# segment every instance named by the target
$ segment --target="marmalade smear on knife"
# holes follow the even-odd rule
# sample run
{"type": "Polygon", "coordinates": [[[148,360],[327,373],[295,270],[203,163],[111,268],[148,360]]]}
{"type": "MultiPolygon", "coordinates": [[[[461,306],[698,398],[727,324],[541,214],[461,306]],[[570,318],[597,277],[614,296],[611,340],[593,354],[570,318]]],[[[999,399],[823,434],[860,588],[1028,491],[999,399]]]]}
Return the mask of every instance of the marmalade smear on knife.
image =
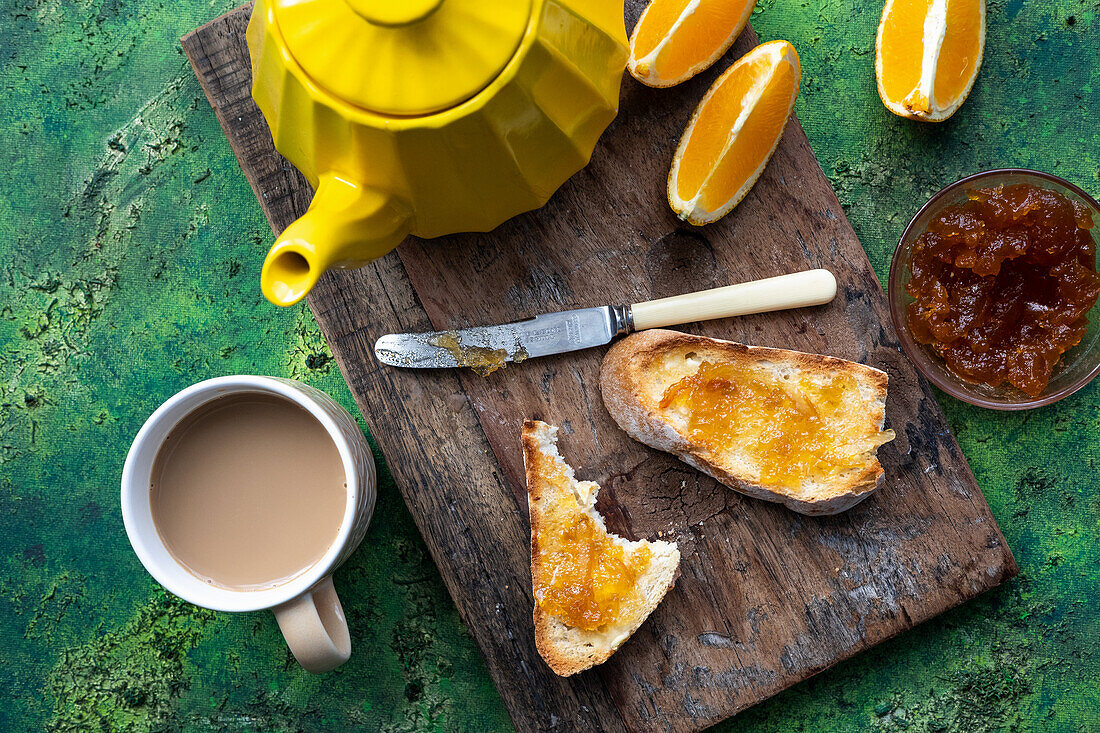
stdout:
{"type": "Polygon", "coordinates": [[[1087,330],[1087,315],[1100,293],[1090,212],[1081,204],[1057,193],[1027,183],[972,190],[966,202],[943,209],[915,241],[909,267],[911,276],[905,290],[915,299],[908,307],[908,325],[916,342],[928,345],[943,358],[950,371],[963,380],[997,387],[1007,383],[1035,398],[1044,390],[1061,355],[1079,342],[1087,330]]]}
{"type": "Polygon", "coordinates": [[[637,581],[649,566],[652,554],[650,548],[644,545],[631,551],[619,545],[577,504],[569,500],[577,508],[564,516],[555,516],[551,525],[540,527],[537,543],[538,562],[534,564],[533,585],[535,600],[548,613],[557,616],[570,626],[592,631],[598,630],[623,618],[638,601],[637,581]]]}
{"type": "Polygon", "coordinates": [[[667,387],[660,403],[661,408],[672,408],[685,414],[688,421],[686,437],[716,452],[739,451],[762,467],[760,482],[797,491],[806,479],[821,480],[860,466],[866,453],[895,438],[892,430],[883,431],[873,439],[853,438],[862,419],[858,399],[850,402],[844,398],[860,389],[854,378],[846,374],[835,375],[829,383],[819,383],[804,377],[778,378],[768,370],[732,364],[703,361],[697,372],[667,387]]]}
{"type": "MultiPolygon", "coordinates": [[[[476,346],[464,346],[459,335],[456,331],[448,331],[433,338],[428,342],[433,346],[447,350],[454,358],[458,366],[469,367],[480,376],[485,377],[499,369],[504,367],[508,357],[507,350],[476,346]]],[[[527,352],[521,345],[513,357],[513,363],[519,363],[527,359],[527,352]]]]}

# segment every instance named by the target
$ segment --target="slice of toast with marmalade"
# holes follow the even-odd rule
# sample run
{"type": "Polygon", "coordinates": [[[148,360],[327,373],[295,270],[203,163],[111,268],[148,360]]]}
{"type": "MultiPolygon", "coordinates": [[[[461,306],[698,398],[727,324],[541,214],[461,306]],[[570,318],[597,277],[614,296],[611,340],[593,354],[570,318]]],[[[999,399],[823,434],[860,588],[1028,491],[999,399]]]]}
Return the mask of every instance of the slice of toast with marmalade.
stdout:
{"type": "Polygon", "coordinates": [[[603,400],[611,416],[631,437],[654,448],[667,451],[740,493],[783,504],[795,511],[810,515],[834,514],[850,508],[873,493],[885,476],[877,457],[877,447],[895,438],[892,430],[884,430],[888,377],[881,370],[838,358],[781,349],[757,347],[656,328],[634,334],[613,345],[603,360],[600,379],[603,400]]]}

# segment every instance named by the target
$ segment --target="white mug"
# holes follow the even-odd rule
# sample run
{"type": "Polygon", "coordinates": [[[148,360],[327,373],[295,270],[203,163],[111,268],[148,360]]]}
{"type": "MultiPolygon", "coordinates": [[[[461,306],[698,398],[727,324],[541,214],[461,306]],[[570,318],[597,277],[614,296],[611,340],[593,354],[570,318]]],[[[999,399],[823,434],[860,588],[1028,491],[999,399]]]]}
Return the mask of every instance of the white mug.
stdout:
{"type": "Polygon", "coordinates": [[[251,611],[271,609],[294,656],[306,671],[317,673],[331,670],[349,659],[351,648],[348,626],[331,578],[333,571],[348,558],[364,538],[376,501],[376,475],[374,459],[362,432],[350,414],[320,390],[292,380],[258,376],[231,376],[207,380],[191,386],[172,396],[149,417],[134,440],[124,466],[121,491],[122,511],[128,537],[139,559],[151,575],[169,591],[193,604],[219,611],[251,611]],[[213,399],[232,394],[259,392],[284,398],[306,409],[323,425],[340,453],[346,477],[347,497],[343,519],[334,542],[316,564],[284,584],[261,590],[237,590],[211,585],[190,572],[171,555],[153,523],[150,498],[151,479],[155,458],[168,433],[186,416],[213,399]]]}

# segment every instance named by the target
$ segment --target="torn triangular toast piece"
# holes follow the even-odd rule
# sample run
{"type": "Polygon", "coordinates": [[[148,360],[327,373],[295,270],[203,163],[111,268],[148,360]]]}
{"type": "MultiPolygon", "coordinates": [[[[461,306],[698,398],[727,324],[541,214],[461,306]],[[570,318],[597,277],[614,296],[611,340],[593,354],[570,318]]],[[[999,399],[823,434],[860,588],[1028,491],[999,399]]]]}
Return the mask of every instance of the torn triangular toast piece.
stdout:
{"type": "Polygon", "coordinates": [[[525,421],[522,436],[530,511],[535,640],[540,654],[555,673],[565,677],[606,661],[642,624],[673,585],[678,575],[680,553],[675,543],[657,540],[632,542],[608,532],[601,516],[594,508],[599,487],[593,482],[577,482],[572,468],[561,458],[556,445],[558,428],[539,421],[525,421]]]}

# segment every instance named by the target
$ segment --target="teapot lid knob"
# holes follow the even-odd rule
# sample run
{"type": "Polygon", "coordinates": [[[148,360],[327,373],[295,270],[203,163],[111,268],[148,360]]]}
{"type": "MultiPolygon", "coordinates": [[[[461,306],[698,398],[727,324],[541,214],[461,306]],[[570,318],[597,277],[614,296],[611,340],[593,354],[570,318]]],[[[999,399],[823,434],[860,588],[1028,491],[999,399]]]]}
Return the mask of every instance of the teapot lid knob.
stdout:
{"type": "Polygon", "coordinates": [[[425,19],[438,9],[444,0],[345,0],[355,12],[372,24],[389,27],[398,27],[412,24],[425,19]]]}

